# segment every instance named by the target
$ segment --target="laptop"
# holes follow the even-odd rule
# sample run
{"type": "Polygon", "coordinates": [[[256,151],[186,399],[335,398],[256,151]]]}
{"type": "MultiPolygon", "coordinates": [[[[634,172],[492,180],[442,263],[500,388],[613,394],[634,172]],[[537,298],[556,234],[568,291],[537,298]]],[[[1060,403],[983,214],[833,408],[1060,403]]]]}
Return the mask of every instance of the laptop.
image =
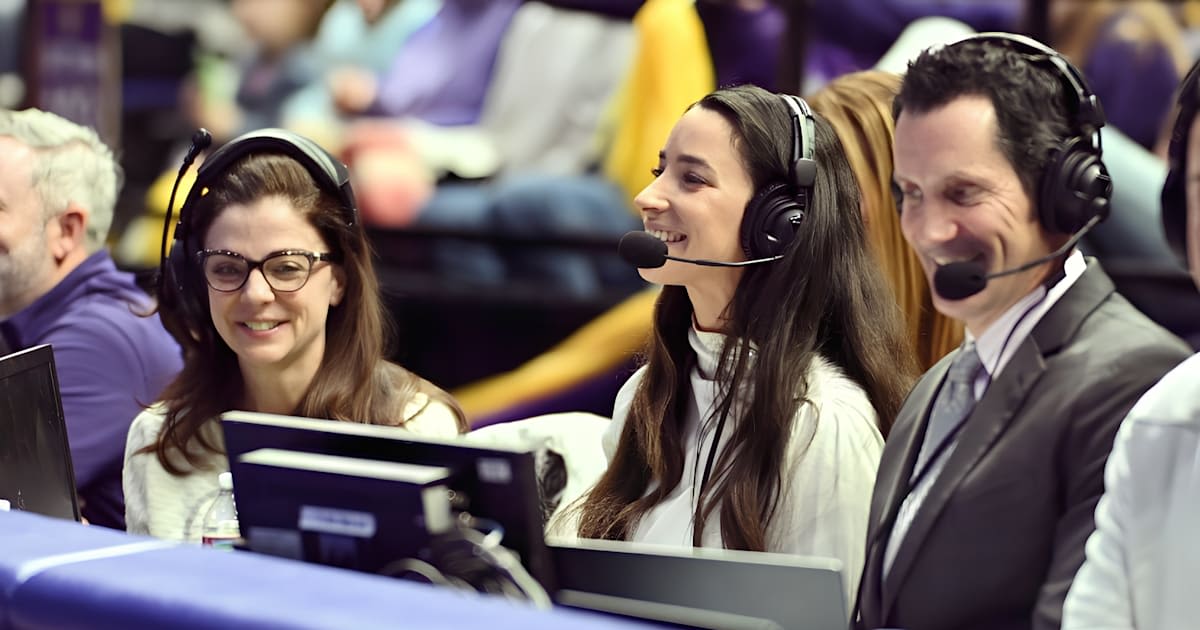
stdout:
{"type": "Polygon", "coordinates": [[[702,548],[684,548],[615,541],[550,539],[549,544],[559,590],[555,597],[559,604],[700,628],[781,628],[787,630],[842,630],[848,626],[848,606],[841,577],[841,563],[838,559],[702,548]]]}
{"type": "Polygon", "coordinates": [[[0,358],[0,482],[0,499],[8,500],[11,509],[28,511],[50,516],[79,521],[80,515],[71,456],[52,349],[50,345],[40,345],[0,358]]]}

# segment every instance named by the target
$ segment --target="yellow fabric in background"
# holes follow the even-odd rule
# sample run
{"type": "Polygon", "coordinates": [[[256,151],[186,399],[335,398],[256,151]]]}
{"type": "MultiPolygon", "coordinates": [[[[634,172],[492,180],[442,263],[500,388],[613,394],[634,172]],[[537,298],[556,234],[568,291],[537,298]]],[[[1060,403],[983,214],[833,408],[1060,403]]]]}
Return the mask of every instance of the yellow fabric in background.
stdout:
{"type": "MultiPolygon", "coordinates": [[[[112,255],[118,264],[127,268],[148,268],[160,265],[162,230],[172,186],[176,178],[177,168],[169,168],[154,181],[145,196],[145,213],[133,219],[112,247],[112,255]]],[[[168,248],[170,247],[175,225],[178,221],[179,209],[196,179],[197,166],[193,164],[183,176],[175,197],[175,204],[168,235],[168,248]]]]}
{"type": "Polygon", "coordinates": [[[650,171],[657,165],[657,156],[674,125],[687,107],[715,89],[715,77],[704,28],[692,0],[648,0],[633,18],[636,46],[629,73],[616,97],[614,137],[604,165],[604,175],[621,186],[630,201],[653,180],[650,171]]]}
{"type": "Polygon", "coordinates": [[[559,344],[515,369],[460,388],[452,393],[471,421],[496,413],[508,407],[550,395],[616,368],[643,348],[651,332],[654,305],[659,293],[659,287],[652,287],[635,294],[582,327],[559,344]]]}
{"type": "Polygon", "coordinates": [[[134,0],[102,0],[101,5],[106,22],[110,24],[119,24],[124,23],[129,16],[133,8],[134,0]]]}

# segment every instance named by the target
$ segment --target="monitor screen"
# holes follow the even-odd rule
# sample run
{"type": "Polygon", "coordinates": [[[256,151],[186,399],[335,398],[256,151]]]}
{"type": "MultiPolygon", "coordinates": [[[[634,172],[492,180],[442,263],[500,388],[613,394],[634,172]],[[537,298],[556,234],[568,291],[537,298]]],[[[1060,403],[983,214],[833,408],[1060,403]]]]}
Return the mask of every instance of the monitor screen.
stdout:
{"type": "Polygon", "coordinates": [[[80,520],[71,456],[52,349],[49,345],[40,345],[0,358],[0,481],[0,499],[8,500],[12,509],[24,510],[50,516],[80,520]]]}
{"type": "MultiPolygon", "coordinates": [[[[232,411],[221,415],[226,450],[234,480],[235,498],[241,508],[243,499],[238,482],[243,455],[264,448],[446,468],[448,472],[445,484],[450,491],[452,508],[457,513],[466,512],[475,518],[493,521],[504,529],[502,545],[516,553],[527,570],[548,591],[553,588],[553,568],[544,538],[533,452],[491,446],[484,447],[460,440],[422,436],[390,427],[250,412],[232,411]]],[[[247,545],[253,549],[256,542],[248,538],[247,545]]],[[[243,535],[250,533],[243,524],[243,535]]]]}

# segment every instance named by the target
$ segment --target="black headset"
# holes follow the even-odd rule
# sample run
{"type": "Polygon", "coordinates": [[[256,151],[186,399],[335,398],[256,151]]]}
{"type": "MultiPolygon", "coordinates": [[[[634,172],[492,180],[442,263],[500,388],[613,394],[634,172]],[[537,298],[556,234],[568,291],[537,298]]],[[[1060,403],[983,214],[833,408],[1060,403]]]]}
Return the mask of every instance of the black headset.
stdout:
{"type": "Polygon", "coordinates": [[[749,260],[771,258],[783,255],[792,241],[812,202],[813,190],[817,168],[813,155],[815,140],[815,125],[814,116],[809,106],[802,98],[791,95],[780,95],[788,105],[790,112],[792,139],[788,180],[770,182],[757,191],[746,206],[740,232],[742,249],[749,260]]]}
{"type": "Polygon", "coordinates": [[[1169,171],[1161,195],[1161,219],[1167,243],[1184,266],[1188,266],[1186,249],[1187,233],[1186,217],[1187,209],[1186,193],[1188,138],[1191,127],[1200,107],[1200,62],[1190,70],[1181,83],[1178,96],[1179,111],[1175,121],[1168,151],[1169,171]]]}
{"type": "Polygon", "coordinates": [[[205,328],[201,323],[207,318],[201,297],[204,292],[204,282],[195,258],[200,249],[199,235],[193,232],[195,204],[208,193],[207,189],[239,161],[252,154],[279,154],[292,158],[306,169],[320,189],[334,196],[343,210],[346,226],[358,225],[358,211],[346,166],[310,139],[285,130],[269,128],[246,133],[227,143],[207,158],[198,169],[195,181],[180,208],[170,252],[166,255],[167,229],[170,223],[175,193],[181,178],[197,155],[211,143],[211,135],[201,128],[193,137],[191,147],[185,158],[173,187],[164,224],[162,247],[163,253],[159,281],[159,302],[163,307],[176,310],[195,332],[205,328]]]}
{"type": "Polygon", "coordinates": [[[1053,70],[1063,84],[1067,96],[1072,134],[1063,140],[1052,153],[1041,177],[1038,198],[1039,221],[1047,230],[1063,234],[1072,234],[1078,231],[1094,217],[1107,218],[1112,194],[1112,181],[1102,160],[1102,145],[1099,130],[1107,123],[1099,98],[1091,91],[1083,74],[1061,54],[1031,38],[1010,33],[990,32],[976,35],[951,45],[982,41],[1006,44],[1009,49],[1024,56],[1030,63],[1053,70]]]}

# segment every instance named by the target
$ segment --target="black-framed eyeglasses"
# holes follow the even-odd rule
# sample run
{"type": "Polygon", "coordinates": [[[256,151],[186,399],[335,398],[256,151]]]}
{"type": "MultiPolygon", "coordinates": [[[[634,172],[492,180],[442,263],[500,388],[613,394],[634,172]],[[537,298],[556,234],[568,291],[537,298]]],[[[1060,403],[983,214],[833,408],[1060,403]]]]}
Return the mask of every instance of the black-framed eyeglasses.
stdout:
{"type": "Polygon", "coordinates": [[[260,261],[249,260],[240,254],[226,250],[205,249],[196,254],[208,285],[218,292],[232,292],[242,289],[253,269],[260,269],[268,285],[274,290],[280,292],[292,292],[300,290],[308,281],[314,264],[318,261],[334,261],[334,256],[329,253],[320,253],[301,250],[285,250],[272,253],[260,261]]]}

